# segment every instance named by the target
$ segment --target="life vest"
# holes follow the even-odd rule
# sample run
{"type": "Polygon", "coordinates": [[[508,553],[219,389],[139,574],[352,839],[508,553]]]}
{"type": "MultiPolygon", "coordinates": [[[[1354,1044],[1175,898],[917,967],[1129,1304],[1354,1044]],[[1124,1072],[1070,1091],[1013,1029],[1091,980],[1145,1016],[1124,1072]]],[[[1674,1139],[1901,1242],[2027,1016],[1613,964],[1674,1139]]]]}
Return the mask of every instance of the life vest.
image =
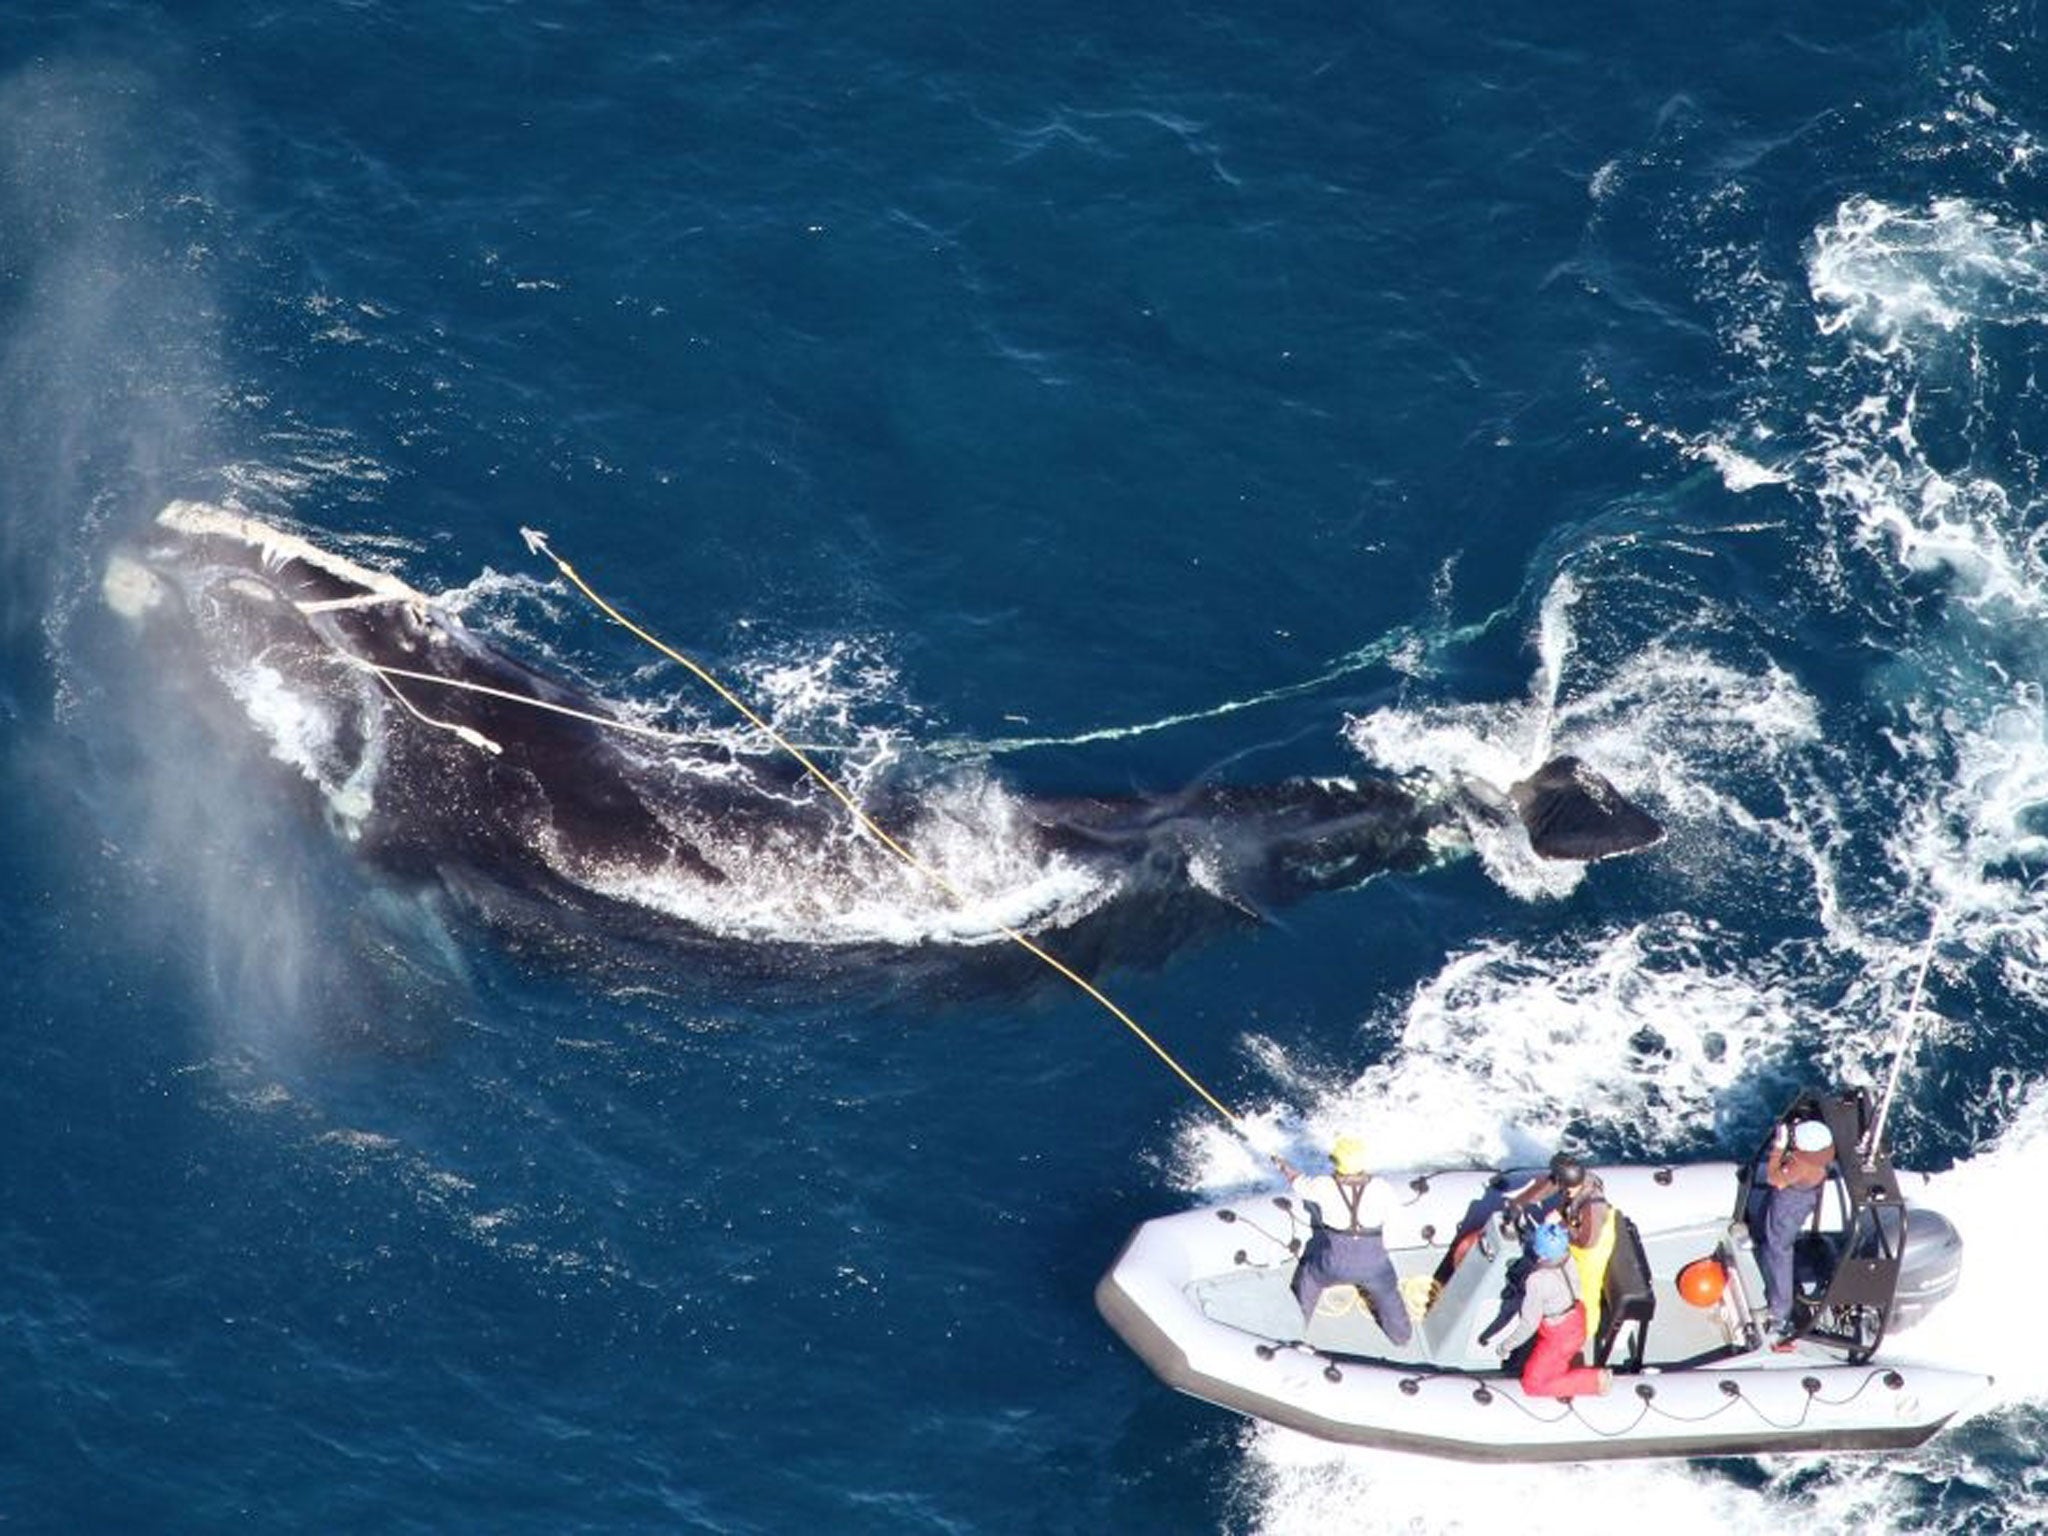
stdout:
{"type": "Polygon", "coordinates": [[[1619,1232],[1619,1214],[1603,1200],[1599,1210],[1599,1223],[1590,1243],[1580,1245],[1575,1236],[1570,1249],[1570,1267],[1573,1271],[1580,1297],[1586,1307],[1588,1340],[1597,1338],[1602,1311],[1604,1279],[1614,1251],[1619,1232]]]}

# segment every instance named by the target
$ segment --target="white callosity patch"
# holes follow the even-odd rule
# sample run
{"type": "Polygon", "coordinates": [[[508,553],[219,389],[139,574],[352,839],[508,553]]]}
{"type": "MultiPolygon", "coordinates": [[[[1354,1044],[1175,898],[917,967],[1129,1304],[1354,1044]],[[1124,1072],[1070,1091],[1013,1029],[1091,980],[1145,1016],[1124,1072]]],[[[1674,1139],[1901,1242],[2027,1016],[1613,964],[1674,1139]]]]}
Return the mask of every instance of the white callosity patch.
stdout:
{"type": "Polygon", "coordinates": [[[130,622],[139,622],[160,606],[166,596],[163,582],[142,563],[126,555],[117,553],[108,561],[102,580],[102,597],[109,609],[130,622]]]}
{"type": "Polygon", "coordinates": [[[287,560],[295,560],[329,573],[378,600],[407,602],[425,607],[429,600],[397,578],[341,557],[279,527],[229,508],[183,500],[170,503],[158,515],[157,522],[167,529],[197,537],[213,536],[240,543],[256,551],[263,562],[273,567],[287,560]]]}

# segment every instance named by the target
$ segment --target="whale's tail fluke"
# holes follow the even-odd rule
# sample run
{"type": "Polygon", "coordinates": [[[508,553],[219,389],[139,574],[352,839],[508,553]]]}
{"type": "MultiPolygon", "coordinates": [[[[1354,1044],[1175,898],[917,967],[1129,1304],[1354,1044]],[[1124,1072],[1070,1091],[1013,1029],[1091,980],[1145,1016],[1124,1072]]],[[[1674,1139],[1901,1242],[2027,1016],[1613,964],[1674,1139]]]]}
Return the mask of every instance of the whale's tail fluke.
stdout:
{"type": "Polygon", "coordinates": [[[1662,823],[1622,795],[1609,781],[1573,756],[1564,755],[1547,762],[1533,774],[1510,787],[1508,797],[1526,829],[1533,850],[1544,858],[1589,862],[1654,846],[1666,836],[1662,823]]]}
{"type": "Polygon", "coordinates": [[[1415,872],[1468,845],[1468,815],[1504,826],[1518,817],[1539,857],[1587,862],[1653,846],[1665,836],[1662,824],[1573,756],[1555,758],[1505,792],[1473,780],[1460,780],[1457,794],[1444,794],[1426,781],[1412,785],[1377,779],[1306,779],[1246,786],[1209,784],[1151,799],[1092,798],[1033,802],[1031,816],[1054,846],[1114,858],[1138,881],[1156,885],[1195,882],[1252,912],[1315,892],[1353,887],[1382,872],[1415,872]]]}

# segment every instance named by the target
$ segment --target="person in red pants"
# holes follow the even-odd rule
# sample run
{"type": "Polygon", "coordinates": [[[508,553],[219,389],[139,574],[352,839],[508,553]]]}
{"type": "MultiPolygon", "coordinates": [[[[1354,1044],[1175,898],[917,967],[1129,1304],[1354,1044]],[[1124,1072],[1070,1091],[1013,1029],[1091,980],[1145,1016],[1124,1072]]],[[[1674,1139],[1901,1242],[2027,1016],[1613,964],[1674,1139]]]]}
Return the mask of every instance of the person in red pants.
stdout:
{"type": "Polygon", "coordinates": [[[1532,1333],[1537,1341],[1522,1369],[1521,1386],[1528,1395],[1563,1398],[1607,1393],[1612,1383],[1611,1370],[1576,1366],[1573,1359],[1586,1340],[1586,1311],[1578,1293],[1577,1267],[1570,1262],[1570,1236],[1562,1224],[1546,1223],[1536,1226],[1525,1241],[1530,1267],[1517,1320],[1494,1348],[1504,1360],[1532,1333]]]}

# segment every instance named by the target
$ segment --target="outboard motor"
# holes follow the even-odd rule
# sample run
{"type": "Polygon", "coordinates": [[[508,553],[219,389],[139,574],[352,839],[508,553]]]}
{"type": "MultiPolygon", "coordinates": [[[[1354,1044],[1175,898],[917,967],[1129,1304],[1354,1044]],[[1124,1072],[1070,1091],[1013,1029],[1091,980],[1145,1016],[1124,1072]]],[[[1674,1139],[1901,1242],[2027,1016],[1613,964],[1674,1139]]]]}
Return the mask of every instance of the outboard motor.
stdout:
{"type": "Polygon", "coordinates": [[[1913,1205],[1907,1210],[1906,1239],[1888,1328],[1895,1332],[1913,1325],[1954,1290],[1960,1279],[1962,1248],[1960,1236],[1950,1222],[1938,1212],[1913,1205]]]}

